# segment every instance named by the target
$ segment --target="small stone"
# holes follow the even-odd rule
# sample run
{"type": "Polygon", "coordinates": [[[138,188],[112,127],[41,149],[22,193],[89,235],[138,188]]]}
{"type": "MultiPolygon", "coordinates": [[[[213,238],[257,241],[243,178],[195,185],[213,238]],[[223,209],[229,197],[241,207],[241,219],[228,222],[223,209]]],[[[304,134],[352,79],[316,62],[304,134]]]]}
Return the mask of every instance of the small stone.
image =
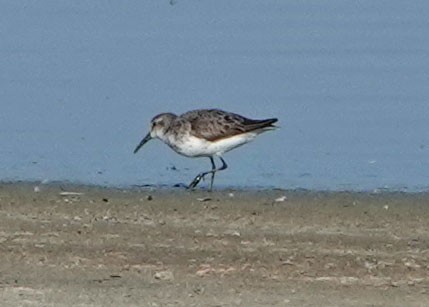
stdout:
{"type": "Polygon", "coordinates": [[[80,192],[62,191],[64,192],[60,192],[59,195],[62,196],[79,196],[85,194],[80,192]]]}
{"type": "Polygon", "coordinates": [[[203,266],[195,273],[198,277],[203,277],[216,271],[208,265],[205,265],[203,266]]]}
{"type": "Polygon", "coordinates": [[[157,272],[154,274],[154,278],[158,280],[169,281],[170,281],[174,280],[174,276],[172,272],[168,270],[164,270],[166,271],[161,271],[157,272]]]}
{"type": "Polygon", "coordinates": [[[287,200],[287,197],[286,196],[282,196],[280,197],[275,199],[274,202],[283,202],[287,200]]]}

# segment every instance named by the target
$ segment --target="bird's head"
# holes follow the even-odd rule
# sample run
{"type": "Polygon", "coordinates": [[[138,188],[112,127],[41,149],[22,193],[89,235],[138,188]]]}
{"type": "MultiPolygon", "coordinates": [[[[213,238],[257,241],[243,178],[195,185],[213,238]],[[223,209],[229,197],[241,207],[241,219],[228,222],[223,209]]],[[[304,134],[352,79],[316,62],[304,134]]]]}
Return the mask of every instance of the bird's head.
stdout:
{"type": "Polygon", "coordinates": [[[177,117],[175,114],[169,113],[162,113],[157,115],[151,120],[150,129],[150,130],[142,140],[137,146],[134,151],[135,154],[145,143],[154,138],[158,138],[163,139],[164,136],[166,132],[169,128],[173,120],[177,117]]]}

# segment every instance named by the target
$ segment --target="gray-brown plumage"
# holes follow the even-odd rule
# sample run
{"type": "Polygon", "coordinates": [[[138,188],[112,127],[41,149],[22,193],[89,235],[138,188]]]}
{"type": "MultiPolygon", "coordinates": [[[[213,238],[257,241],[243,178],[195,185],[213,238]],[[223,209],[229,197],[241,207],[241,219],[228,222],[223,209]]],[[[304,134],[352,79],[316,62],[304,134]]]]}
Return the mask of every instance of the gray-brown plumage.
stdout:
{"type": "Polygon", "coordinates": [[[209,157],[212,165],[212,170],[200,173],[195,178],[189,186],[189,188],[193,188],[208,174],[212,174],[211,179],[210,190],[212,189],[215,173],[220,170],[226,169],[227,166],[221,155],[226,152],[251,141],[259,134],[265,131],[271,130],[277,128],[273,124],[278,120],[275,118],[256,120],[247,118],[237,114],[216,109],[202,109],[187,112],[179,116],[172,113],[162,113],[154,117],[151,121],[151,130],[134,150],[134,154],[148,141],[153,138],[158,138],[168,145],[178,153],[190,157],[209,157]],[[216,168],[213,158],[216,154],[223,164],[220,168],[216,168]]]}
{"type": "Polygon", "coordinates": [[[276,118],[261,120],[253,120],[234,113],[227,112],[217,109],[196,110],[185,113],[179,117],[187,121],[191,124],[191,134],[197,137],[203,138],[209,141],[214,141],[239,134],[266,128],[274,128],[273,124],[278,120],[276,118]]]}

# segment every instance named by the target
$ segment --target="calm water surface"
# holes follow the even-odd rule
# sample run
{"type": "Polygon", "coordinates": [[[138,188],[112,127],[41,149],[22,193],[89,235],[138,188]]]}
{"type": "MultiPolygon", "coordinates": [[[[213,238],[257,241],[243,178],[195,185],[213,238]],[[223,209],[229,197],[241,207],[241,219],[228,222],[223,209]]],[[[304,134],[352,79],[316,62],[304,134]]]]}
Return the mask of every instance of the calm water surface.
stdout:
{"type": "Polygon", "coordinates": [[[0,180],[67,180],[88,183],[114,185],[187,183],[200,171],[210,168],[209,159],[190,159],[177,155],[159,141],[149,142],[137,156],[131,152],[148,129],[148,122],[155,114],[166,111],[181,113],[194,108],[217,107],[257,118],[279,117],[281,129],[261,136],[254,142],[224,155],[230,169],[217,176],[215,186],[300,188],[340,190],[364,190],[382,188],[413,191],[429,189],[429,2],[424,1],[175,1],[172,6],[168,1],[17,1],[2,1],[0,16],[1,42],[0,49],[0,180]]]}

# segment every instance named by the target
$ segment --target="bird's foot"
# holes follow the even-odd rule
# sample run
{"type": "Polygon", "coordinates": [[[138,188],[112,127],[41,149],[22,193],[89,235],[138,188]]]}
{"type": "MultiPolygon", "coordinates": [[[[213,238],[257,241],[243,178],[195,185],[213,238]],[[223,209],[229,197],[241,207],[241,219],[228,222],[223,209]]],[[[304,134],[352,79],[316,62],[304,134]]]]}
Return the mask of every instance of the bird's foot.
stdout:
{"type": "Polygon", "coordinates": [[[198,175],[197,175],[191,183],[189,184],[188,189],[191,190],[195,188],[200,182],[204,177],[205,175],[206,174],[202,173],[198,175]]]}

